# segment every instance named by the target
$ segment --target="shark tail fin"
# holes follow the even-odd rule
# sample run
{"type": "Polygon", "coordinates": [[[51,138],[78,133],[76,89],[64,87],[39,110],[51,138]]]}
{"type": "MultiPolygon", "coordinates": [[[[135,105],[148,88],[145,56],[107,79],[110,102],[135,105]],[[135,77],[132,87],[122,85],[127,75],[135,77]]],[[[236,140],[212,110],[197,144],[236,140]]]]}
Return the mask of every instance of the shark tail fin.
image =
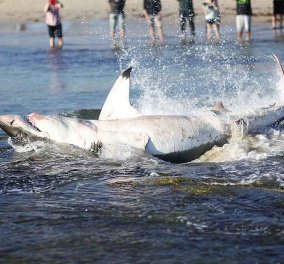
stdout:
{"type": "Polygon", "coordinates": [[[283,68],[279,59],[275,54],[271,54],[271,55],[276,63],[277,64],[281,77],[283,83],[284,81],[284,72],[283,68]]]}
{"type": "Polygon", "coordinates": [[[130,67],[123,72],[118,78],[110,91],[106,100],[102,108],[99,118],[99,120],[109,120],[120,119],[131,118],[136,117],[141,115],[141,113],[131,106],[129,100],[130,74],[132,70],[132,67],[130,67]]]}

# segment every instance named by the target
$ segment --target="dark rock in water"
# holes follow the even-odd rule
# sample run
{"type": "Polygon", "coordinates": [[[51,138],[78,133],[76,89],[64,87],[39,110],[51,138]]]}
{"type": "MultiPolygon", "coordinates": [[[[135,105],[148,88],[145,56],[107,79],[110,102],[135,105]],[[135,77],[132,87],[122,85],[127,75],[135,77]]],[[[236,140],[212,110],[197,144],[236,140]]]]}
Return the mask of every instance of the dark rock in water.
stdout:
{"type": "Polygon", "coordinates": [[[26,24],[22,23],[18,24],[17,25],[17,31],[25,31],[27,28],[26,24]]]}
{"type": "Polygon", "coordinates": [[[79,109],[81,110],[77,110],[71,113],[63,114],[63,116],[72,117],[76,117],[82,119],[94,120],[98,120],[101,110],[102,109],[79,109]]]}

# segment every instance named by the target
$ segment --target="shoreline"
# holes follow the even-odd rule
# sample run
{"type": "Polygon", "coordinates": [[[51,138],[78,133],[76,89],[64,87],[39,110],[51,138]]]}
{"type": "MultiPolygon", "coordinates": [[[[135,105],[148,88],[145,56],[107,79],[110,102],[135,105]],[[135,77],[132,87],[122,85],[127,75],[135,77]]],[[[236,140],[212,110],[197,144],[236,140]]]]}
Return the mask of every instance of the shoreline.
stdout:
{"type": "MultiPolygon", "coordinates": [[[[45,17],[43,13],[43,7],[47,0],[28,0],[24,1],[18,0],[10,1],[12,0],[0,0],[0,21],[5,23],[24,24],[34,22],[45,22],[45,17]]],[[[77,20],[82,20],[107,19],[109,12],[108,0],[84,0],[80,1],[76,0],[61,0],[64,5],[62,12],[62,19],[70,21],[77,20]]],[[[252,20],[257,23],[260,22],[271,22],[272,12],[272,1],[262,0],[258,0],[257,3],[252,2],[252,7],[254,15],[252,20]]],[[[219,4],[223,23],[222,24],[235,21],[236,2],[232,0],[219,0],[219,4]]],[[[132,19],[130,18],[137,19],[142,18],[142,12],[143,0],[126,0],[125,12],[128,19],[132,19]]],[[[163,8],[163,16],[168,20],[174,20],[178,19],[178,2],[175,0],[161,0],[163,8]]],[[[196,17],[197,22],[203,19],[203,14],[202,1],[198,0],[193,0],[196,17]]]]}
{"type": "MultiPolygon", "coordinates": [[[[0,29],[0,34],[22,32],[29,31],[31,27],[34,29],[42,25],[46,26],[45,21],[27,21],[23,22],[15,21],[2,21],[2,26],[0,29]]],[[[97,21],[101,21],[108,30],[109,26],[109,22],[107,17],[102,18],[78,19],[63,19],[63,25],[82,25],[87,24],[91,25],[93,23],[97,21]]],[[[177,16],[172,17],[168,16],[163,18],[163,25],[166,32],[167,28],[176,27],[177,30],[179,30],[179,20],[177,16]]],[[[252,19],[252,30],[254,26],[262,26],[268,29],[271,29],[271,21],[265,17],[260,19],[254,16],[252,19]]],[[[235,21],[235,17],[223,16],[221,22],[221,30],[227,27],[231,27],[234,30],[236,26],[235,21]]],[[[134,16],[136,17],[130,16],[132,17],[127,17],[126,22],[126,30],[128,29],[130,24],[134,22],[134,23],[138,23],[145,24],[144,17],[140,16],[134,16]]],[[[196,16],[195,23],[197,28],[202,28],[205,24],[204,17],[202,16],[196,16]]]]}
{"type": "MultiPolygon", "coordinates": [[[[44,30],[45,35],[46,26],[45,21],[28,21],[24,22],[12,21],[3,21],[0,30],[0,34],[4,34],[24,32],[30,31],[30,30],[38,32],[44,30]]],[[[91,25],[96,21],[104,25],[105,30],[103,34],[108,35],[109,24],[108,17],[102,18],[78,19],[63,19],[63,28],[65,26],[64,33],[67,25],[70,31],[70,24],[76,27],[80,27],[84,28],[84,25],[91,25]]],[[[132,22],[140,27],[135,30],[138,35],[140,29],[144,27],[143,32],[147,32],[146,35],[148,35],[148,31],[144,17],[140,16],[132,16],[126,18],[126,28],[127,32],[130,28],[133,34],[133,27],[131,27],[132,22]]],[[[164,33],[167,34],[169,29],[171,30],[175,28],[177,34],[179,34],[179,20],[178,16],[168,16],[163,18],[164,33]]],[[[222,34],[228,28],[234,31],[236,27],[235,16],[223,16],[221,21],[221,25],[220,29],[222,34]]],[[[267,17],[258,18],[253,15],[252,22],[252,30],[256,27],[260,26],[271,31],[271,21],[267,19],[267,17]]],[[[203,30],[205,24],[204,17],[199,15],[200,16],[196,16],[195,22],[197,31],[202,34],[204,33],[203,30]]],[[[95,30],[95,28],[92,29],[95,30]]]]}
{"type": "MultiPolygon", "coordinates": [[[[37,21],[29,20],[19,20],[1,21],[2,25],[0,29],[0,34],[3,33],[16,32],[25,31],[31,26],[29,25],[45,24],[45,20],[35,20],[37,21]]],[[[103,17],[77,18],[68,19],[68,18],[62,16],[63,24],[67,23],[68,24],[80,24],[91,23],[95,21],[105,21],[105,26],[106,24],[108,28],[108,16],[103,17]]],[[[271,18],[268,16],[252,16],[252,25],[262,25],[270,29],[271,29],[271,18]]],[[[173,25],[177,26],[179,29],[179,17],[175,14],[169,14],[163,16],[163,24],[165,27],[173,25]]],[[[235,28],[235,16],[229,15],[222,15],[221,20],[221,29],[228,26],[234,28],[235,28]]],[[[126,16],[126,23],[131,23],[134,21],[138,22],[145,23],[145,18],[141,15],[134,16],[126,16]]],[[[196,27],[203,26],[205,22],[203,14],[196,14],[195,21],[196,27]]]]}

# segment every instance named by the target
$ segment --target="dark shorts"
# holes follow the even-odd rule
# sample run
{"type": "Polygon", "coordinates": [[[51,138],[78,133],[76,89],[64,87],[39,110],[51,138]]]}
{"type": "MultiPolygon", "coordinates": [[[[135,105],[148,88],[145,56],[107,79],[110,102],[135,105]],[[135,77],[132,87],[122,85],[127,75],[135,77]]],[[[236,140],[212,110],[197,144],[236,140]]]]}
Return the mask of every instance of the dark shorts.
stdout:
{"type": "Polygon", "coordinates": [[[195,15],[193,9],[191,10],[180,10],[180,16],[183,17],[188,17],[193,18],[195,15]]]}
{"type": "Polygon", "coordinates": [[[220,24],[220,20],[218,19],[210,19],[206,20],[206,22],[207,23],[211,25],[215,24],[218,25],[220,24]]]}
{"type": "Polygon", "coordinates": [[[62,26],[61,24],[59,25],[53,26],[49,26],[48,24],[48,27],[49,37],[52,38],[56,37],[61,38],[63,37],[62,32],[62,26]]]}
{"type": "Polygon", "coordinates": [[[274,1],[274,8],[273,13],[274,15],[279,14],[283,14],[284,12],[284,2],[282,1],[274,1]]]}

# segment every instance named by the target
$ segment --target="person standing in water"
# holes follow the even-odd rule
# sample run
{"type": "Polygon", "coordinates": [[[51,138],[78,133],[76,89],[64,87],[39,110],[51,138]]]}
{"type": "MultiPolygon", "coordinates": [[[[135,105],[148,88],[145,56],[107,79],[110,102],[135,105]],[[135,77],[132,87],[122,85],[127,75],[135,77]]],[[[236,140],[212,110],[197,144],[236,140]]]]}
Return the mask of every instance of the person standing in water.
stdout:
{"type": "Polygon", "coordinates": [[[242,41],[242,36],[244,29],[246,33],[246,41],[250,41],[251,37],[251,20],[252,14],[251,1],[249,0],[236,0],[237,5],[236,7],[237,13],[236,20],[236,24],[238,40],[241,41],[242,41]]]}
{"type": "Polygon", "coordinates": [[[195,35],[195,17],[193,5],[193,0],[177,0],[179,3],[179,11],[180,21],[181,39],[182,43],[186,42],[186,23],[188,22],[191,33],[192,38],[194,39],[195,35]]]}
{"type": "Polygon", "coordinates": [[[207,1],[203,3],[204,8],[205,12],[205,19],[207,36],[207,40],[210,41],[211,39],[211,33],[212,29],[214,29],[216,37],[216,38],[219,42],[221,38],[220,31],[220,14],[218,6],[218,3],[215,1],[217,0],[207,0],[207,1]]]}
{"type": "Polygon", "coordinates": [[[120,31],[120,43],[121,47],[124,47],[125,41],[125,25],[124,18],[125,18],[124,9],[126,0],[109,0],[110,9],[109,22],[110,26],[110,30],[112,41],[113,47],[116,47],[116,28],[118,27],[120,31]]]}
{"type": "Polygon", "coordinates": [[[159,45],[163,45],[164,40],[162,22],[162,12],[161,14],[162,8],[161,1],[159,0],[144,0],[143,9],[144,15],[146,19],[146,20],[149,24],[150,29],[150,42],[151,46],[153,46],[155,42],[155,27],[157,27],[159,39],[159,45]]]}
{"type": "Polygon", "coordinates": [[[282,29],[283,23],[284,5],[284,0],[274,0],[273,3],[273,11],[272,24],[272,28],[274,31],[277,27],[277,22],[279,22],[279,29],[282,29]]]}
{"type": "Polygon", "coordinates": [[[63,4],[56,0],[49,0],[48,4],[47,2],[44,8],[44,12],[46,16],[46,23],[48,27],[48,30],[50,39],[49,44],[50,42],[50,48],[55,48],[55,37],[59,38],[58,39],[58,48],[62,48],[63,46],[63,40],[62,27],[60,13],[61,9],[63,6],[63,4]]]}

